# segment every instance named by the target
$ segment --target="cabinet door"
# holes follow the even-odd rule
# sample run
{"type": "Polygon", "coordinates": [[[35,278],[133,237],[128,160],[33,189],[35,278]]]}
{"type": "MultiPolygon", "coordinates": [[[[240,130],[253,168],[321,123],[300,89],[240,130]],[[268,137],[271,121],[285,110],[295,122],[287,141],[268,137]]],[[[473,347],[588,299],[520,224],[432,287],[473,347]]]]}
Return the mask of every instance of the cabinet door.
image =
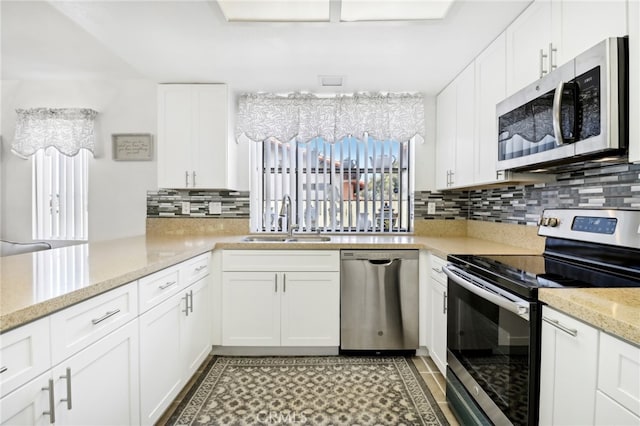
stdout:
{"type": "Polygon", "coordinates": [[[429,353],[432,359],[442,374],[446,375],[447,320],[446,306],[447,300],[447,289],[446,285],[432,279],[430,285],[430,292],[431,330],[431,340],[429,348],[429,353]]]}
{"type": "Polygon", "coordinates": [[[456,144],[456,106],[457,96],[455,83],[451,82],[437,97],[436,144],[436,175],[435,180],[437,189],[446,189],[449,185],[450,180],[449,175],[455,168],[456,144]]]}
{"type": "Polygon", "coordinates": [[[141,424],[153,424],[162,414],[173,400],[180,390],[183,384],[183,373],[180,348],[180,325],[187,300],[182,291],[139,317],[140,335],[140,384],[141,406],[140,418],[141,424]]]}
{"type": "Polygon", "coordinates": [[[227,175],[228,168],[227,147],[227,86],[222,84],[216,85],[206,85],[195,85],[193,92],[194,113],[192,117],[194,133],[193,156],[193,169],[194,173],[192,185],[196,188],[228,188],[227,175]]]}
{"type": "Polygon", "coordinates": [[[496,181],[496,165],[498,154],[498,141],[496,105],[506,97],[506,36],[503,32],[494,42],[475,59],[476,71],[476,148],[474,171],[474,180],[477,183],[496,181]]]}
{"type": "Polygon", "coordinates": [[[48,425],[52,423],[50,411],[50,397],[48,389],[51,377],[51,370],[37,377],[6,396],[0,399],[0,424],[9,426],[22,425],[48,425]]]}
{"type": "Polygon", "coordinates": [[[281,346],[338,346],[340,329],[340,272],[287,272],[282,274],[281,311],[281,346]]]}
{"type": "Polygon", "coordinates": [[[157,137],[158,153],[158,187],[163,188],[184,188],[192,185],[193,165],[192,167],[194,131],[192,127],[193,107],[191,89],[190,85],[169,84],[169,85],[158,85],[158,133],[157,137]]]}
{"type": "Polygon", "coordinates": [[[55,385],[57,423],[68,425],[135,425],[139,423],[139,384],[138,357],[139,345],[137,320],[130,322],[52,369],[55,385]]]}
{"type": "Polygon", "coordinates": [[[540,393],[540,425],[562,425],[571,424],[582,425],[593,424],[598,362],[598,330],[588,325],[545,306],[543,309],[540,393]]]}
{"type": "Polygon", "coordinates": [[[557,65],[561,65],[608,37],[620,37],[628,34],[627,17],[627,0],[560,1],[561,7],[561,18],[559,28],[560,34],[554,38],[558,47],[558,54],[557,65]]]}
{"type": "Polygon", "coordinates": [[[181,331],[181,342],[180,346],[183,352],[184,377],[188,379],[193,375],[198,368],[207,357],[211,351],[212,346],[210,341],[211,329],[210,289],[208,277],[205,277],[184,290],[189,299],[188,313],[182,317],[181,331]]]}
{"type": "Polygon", "coordinates": [[[507,96],[540,78],[541,67],[548,71],[548,57],[542,60],[540,51],[547,53],[552,39],[552,3],[547,0],[537,0],[526,9],[506,30],[507,60],[507,96]]]}
{"type": "Polygon", "coordinates": [[[222,340],[224,346],[280,346],[280,294],[282,283],[278,273],[272,272],[224,272],[223,277],[223,286],[222,325],[223,329],[222,340]]]}
{"type": "Polygon", "coordinates": [[[624,426],[638,426],[640,423],[640,418],[630,411],[600,391],[598,390],[596,394],[595,421],[594,424],[605,426],[609,425],[624,426]]]}
{"type": "Polygon", "coordinates": [[[475,67],[473,62],[455,79],[456,89],[456,147],[454,175],[451,177],[452,186],[462,186],[472,184],[474,177],[475,133],[474,123],[475,119],[475,67]]]}

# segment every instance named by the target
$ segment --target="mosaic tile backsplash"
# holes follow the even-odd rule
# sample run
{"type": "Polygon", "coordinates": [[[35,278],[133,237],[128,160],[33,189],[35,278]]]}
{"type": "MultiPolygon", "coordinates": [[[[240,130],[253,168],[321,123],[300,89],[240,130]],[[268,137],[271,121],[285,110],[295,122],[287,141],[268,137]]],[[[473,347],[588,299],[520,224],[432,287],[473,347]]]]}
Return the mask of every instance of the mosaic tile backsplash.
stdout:
{"type": "MultiPolygon", "coordinates": [[[[519,185],[479,190],[438,192],[424,191],[415,192],[414,220],[451,219],[464,219],[530,225],[535,225],[542,211],[547,208],[567,208],[574,207],[597,208],[617,208],[640,209],[640,164],[623,164],[603,166],[590,164],[580,170],[557,174],[555,182],[530,185],[519,185]],[[435,214],[427,214],[428,202],[435,202],[435,214]]],[[[249,192],[243,191],[163,190],[147,192],[147,217],[190,217],[249,218],[250,214],[249,192]],[[210,202],[221,203],[221,214],[209,213],[210,202]],[[182,214],[182,201],[189,201],[189,214],[182,214]]]]}
{"type": "Polygon", "coordinates": [[[147,217],[188,217],[249,218],[250,213],[249,191],[172,190],[165,189],[147,192],[147,217]],[[210,203],[220,204],[220,213],[210,213],[210,203]],[[189,202],[188,213],[182,214],[183,202],[189,202]]]}
{"type": "Polygon", "coordinates": [[[453,191],[444,193],[432,192],[416,192],[415,197],[414,219],[466,219],[532,225],[536,225],[541,212],[547,208],[615,208],[640,209],[640,164],[623,164],[604,166],[598,166],[591,164],[580,170],[557,174],[555,182],[530,185],[520,185],[489,189],[465,191],[453,191]],[[427,205],[429,201],[436,201],[436,214],[432,215],[427,214],[427,205]]]}

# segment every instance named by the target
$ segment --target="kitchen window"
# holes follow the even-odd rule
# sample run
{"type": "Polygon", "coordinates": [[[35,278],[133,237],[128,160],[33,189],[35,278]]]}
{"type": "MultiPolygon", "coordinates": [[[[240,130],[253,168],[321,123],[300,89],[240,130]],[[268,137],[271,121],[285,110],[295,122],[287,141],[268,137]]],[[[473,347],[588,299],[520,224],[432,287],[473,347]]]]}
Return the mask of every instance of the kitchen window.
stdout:
{"type": "Polygon", "coordinates": [[[50,148],[38,150],[33,156],[32,178],[33,186],[33,238],[40,240],[86,240],[88,231],[88,168],[89,154],[87,150],[81,150],[74,156],[68,157],[51,146],[50,148]]]}
{"type": "Polygon", "coordinates": [[[413,213],[413,147],[416,137],[424,133],[424,105],[422,95],[402,93],[361,93],[334,95],[317,95],[305,93],[282,94],[242,94],[239,99],[236,137],[251,141],[251,228],[252,232],[285,232],[296,224],[300,232],[363,233],[406,233],[412,231],[413,213]]]}
{"type": "Polygon", "coordinates": [[[411,232],[413,215],[412,160],[411,140],[401,142],[389,140],[382,141],[366,136],[361,139],[349,136],[335,143],[329,143],[319,137],[305,143],[293,141],[282,143],[272,138],[261,144],[255,144],[254,160],[257,165],[253,185],[256,190],[252,205],[252,222],[255,232],[285,232],[288,225],[297,225],[300,232],[363,233],[373,232],[398,233],[411,232]],[[284,201],[285,195],[291,198],[291,218],[287,217],[287,210],[284,201]]]}

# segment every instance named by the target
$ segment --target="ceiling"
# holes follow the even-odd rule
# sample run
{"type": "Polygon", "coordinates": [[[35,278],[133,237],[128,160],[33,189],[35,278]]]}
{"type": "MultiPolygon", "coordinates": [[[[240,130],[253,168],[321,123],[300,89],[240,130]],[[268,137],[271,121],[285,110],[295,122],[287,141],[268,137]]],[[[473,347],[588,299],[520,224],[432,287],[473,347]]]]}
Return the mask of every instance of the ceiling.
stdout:
{"type": "Polygon", "coordinates": [[[313,92],[389,91],[418,91],[435,95],[511,22],[529,4],[530,0],[503,1],[457,0],[449,9],[445,19],[419,21],[323,22],[227,22],[216,1],[198,0],[152,1],[4,1],[0,1],[2,78],[6,80],[113,79],[148,79],[158,82],[226,82],[234,91],[313,92]],[[343,76],[344,86],[323,88],[319,82],[319,75],[343,76]]]}

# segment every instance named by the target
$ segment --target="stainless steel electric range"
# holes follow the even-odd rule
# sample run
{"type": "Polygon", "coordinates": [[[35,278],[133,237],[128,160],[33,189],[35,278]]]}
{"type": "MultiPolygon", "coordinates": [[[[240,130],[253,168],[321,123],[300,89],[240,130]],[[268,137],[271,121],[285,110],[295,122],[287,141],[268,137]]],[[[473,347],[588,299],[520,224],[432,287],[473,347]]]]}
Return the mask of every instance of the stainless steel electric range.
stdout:
{"type": "Polygon", "coordinates": [[[615,210],[555,209],[545,211],[540,219],[538,234],[546,237],[544,254],[535,256],[507,255],[486,256],[464,255],[449,255],[445,272],[448,278],[447,345],[447,400],[463,424],[503,424],[534,425],[538,424],[541,315],[541,303],[538,299],[538,288],[602,287],[640,287],[640,210],[615,210]]]}

